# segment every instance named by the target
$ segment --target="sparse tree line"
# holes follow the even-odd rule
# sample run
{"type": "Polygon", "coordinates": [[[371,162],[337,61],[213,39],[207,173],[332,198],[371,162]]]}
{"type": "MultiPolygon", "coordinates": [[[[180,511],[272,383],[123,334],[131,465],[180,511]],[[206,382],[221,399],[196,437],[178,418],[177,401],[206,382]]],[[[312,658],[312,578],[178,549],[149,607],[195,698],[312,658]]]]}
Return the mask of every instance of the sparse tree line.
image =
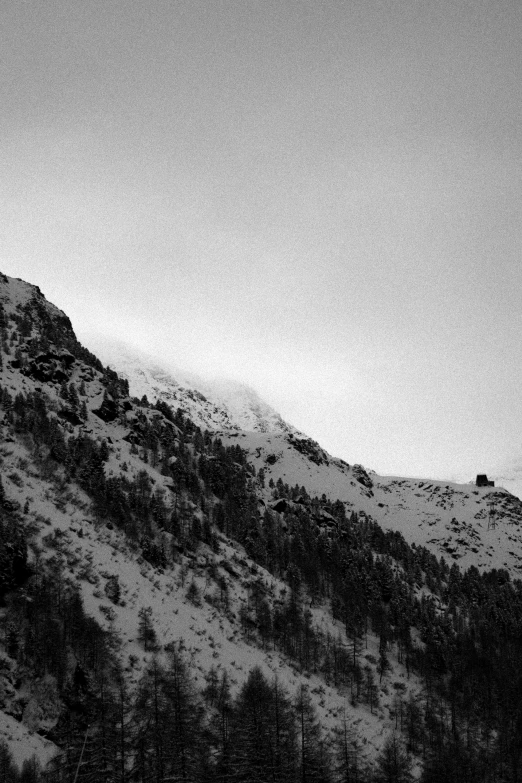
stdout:
{"type": "MultiPolygon", "coordinates": [[[[256,666],[233,695],[228,671],[211,667],[201,690],[196,689],[182,640],[156,650],[142,670],[135,657],[123,671],[117,654],[118,642],[85,613],[77,590],[64,580],[58,559],[40,564],[23,590],[7,594],[1,640],[12,666],[12,678],[25,679],[23,694],[11,708],[30,726],[31,708],[41,722],[54,717],[48,730],[39,729],[61,749],[44,770],[34,760],[26,763],[20,772],[14,764],[5,745],[0,744],[0,780],[4,783],[68,783],[74,781],[107,781],[135,783],[176,781],[239,783],[280,781],[334,783],[392,780],[386,770],[394,768],[402,782],[410,779],[411,761],[397,737],[392,735],[375,764],[367,757],[346,716],[330,735],[322,730],[306,685],[291,695],[275,677],[269,678],[256,666]],[[137,682],[132,691],[128,684],[132,669],[137,682]]],[[[141,621],[139,637],[144,648],[147,644],[146,622],[141,621]]]]}

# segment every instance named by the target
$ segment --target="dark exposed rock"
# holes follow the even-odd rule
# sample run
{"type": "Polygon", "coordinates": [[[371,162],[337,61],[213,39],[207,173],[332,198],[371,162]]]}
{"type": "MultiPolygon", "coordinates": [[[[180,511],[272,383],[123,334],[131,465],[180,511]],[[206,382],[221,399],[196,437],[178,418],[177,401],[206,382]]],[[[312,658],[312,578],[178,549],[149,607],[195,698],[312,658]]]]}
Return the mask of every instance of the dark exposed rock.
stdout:
{"type": "Polygon", "coordinates": [[[100,407],[100,408],[93,410],[93,413],[105,422],[109,422],[113,421],[117,418],[118,414],[118,405],[110,395],[106,394],[100,407]]]}
{"type": "Polygon", "coordinates": [[[320,523],[328,526],[332,526],[336,527],[340,526],[338,520],[329,513],[323,509],[318,514],[313,517],[320,523]]]}
{"type": "Polygon", "coordinates": [[[232,576],[236,579],[240,577],[240,574],[229,562],[224,560],[220,564],[224,569],[226,571],[232,576]]]}
{"type": "Polygon", "coordinates": [[[357,464],[353,466],[353,474],[357,481],[367,488],[372,489],[374,485],[372,480],[366,471],[362,466],[357,464]]]}
{"type": "Polygon", "coordinates": [[[286,499],[282,498],[270,506],[273,510],[279,513],[283,513],[287,511],[289,506],[288,502],[286,499]]]}
{"type": "Polygon", "coordinates": [[[289,436],[288,442],[300,453],[304,455],[314,463],[318,465],[329,464],[329,460],[326,454],[316,442],[308,438],[296,438],[293,436],[289,436]]]}
{"type": "Polygon", "coordinates": [[[295,513],[301,511],[301,505],[295,501],[285,498],[281,498],[269,504],[270,509],[278,513],[283,514],[289,512],[295,513]]]}
{"type": "Polygon", "coordinates": [[[61,350],[58,355],[60,360],[67,368],[71,367],[74,362],[75,362],[75,358],[69,351],[65,350],[61,350]]]}
{"type": "Polygon", "coordinates": [[[24,374],[37,380],[45,382],[56,382],[61,383],[68,380],[71,374],[71,367],[75,360],[73,355],[68,351],[64,349],[51,350],[37,354],[27,365],[23,370],[24,374]]]}
{"type": "Polygon", "coordinates": [[[78,410],[77,410],[71,406],[63,406],[58,413],[59,417],[67,421],[75,426],[83,423],[83,421],[79,414],[78,410]]]}

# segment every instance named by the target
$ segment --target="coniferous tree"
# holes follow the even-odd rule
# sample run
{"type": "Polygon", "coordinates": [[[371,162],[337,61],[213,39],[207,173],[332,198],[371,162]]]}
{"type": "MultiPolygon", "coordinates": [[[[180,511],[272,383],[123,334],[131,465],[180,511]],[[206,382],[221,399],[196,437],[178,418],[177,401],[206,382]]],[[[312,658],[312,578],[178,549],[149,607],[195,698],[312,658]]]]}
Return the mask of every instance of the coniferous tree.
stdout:
{"type": "Polygon", "coordinates": [[[0,741],[0,783],[19,783],[19,774],[11,753],[7,745],[4,741],[0,741]]]}
{"type": "Polygon", "coordinates": [[[345,711],[341,725],[335,728],[333,734],[333,756],[334,760],[333,771],[333,775],[335,783],[367,783],[369,780],[369,771],[368,764],[362,753],[361,748],[353,728],[349,725],[345,711]]]}
{"type": "Polygon", "coordinates": [[[412,769],[412,762],[403,745],[399,737],[394,732],[387,740],[377,760],[375,779],[376,783],[411,783],[413,779],[411,771],[412,769]]]}
{"type": "Polygon", "coordinates": [[[165,760],[166,777],[186,783],[197,779],[206,755],[206,747],[203,734],[203,712],[188,672],[188,668],[177,645],[172,644],[166,647],[168,654],[168,666],[165,672],[163,688],[168,703],[169,713],[169,750],[165,760]]]}
{"type": "Polygon", "coordinates": [[[41,768],[40,764],[34,755],[31,759],[27,759],[23,762],[19,780],[20,783],[39,783],[41,779],[41,768]]]}
{"type": "Polygon", "coordinates": [[[113,710],[114,772],[114,780],[118,783],[127,783],[133,746],[133,739],[131,730],[132,710],[132,703],[125,677],[120,665],[116,663],[114,674],[114,706],[113,710]]]}
{"type": "Polygon", "coordinates": [[[272,781],[283,783],[293,780],[297,766],[297,752],[295,722],[290,703],[287,696],[277,681],[272,685],[268,682],[259,668],[255,667],[251,672],[236,701],[233,718],[233,745],[231,751],[231,771],[234,779],[246,783],[257,781],[261,783],[272,781]]]}
{"type": "Polygon", "coordinates": [[[372,714],[376,706],[378,706],[378,689],[376,684],[373,669],[369,666],[364,667],[364,676],[365,674],[364,685],[365,699],[370,708],[372,714]]]}
{"type": "Polygon", "coordinates": [[[152,620],[152,609],[149,607],[142,607],[139,611],[138,615],[139,619],[138,635],[138,639],[143,645],[145,650],[149,651],[156,649],[157,639],[156,632],[152,620]]]}
{"type": "Polygon", "coordinates": [[[246,683],[241,689],[235,704],[233,723],[234,735],[234,741],[231,764],[235,780],[245,783],[252,781],[264,781],[269,779],[269,770],[274,749],[273,750],[269,713],[271,701],[271,689],[260,668],[256,667],[251,671],[246,683]]]}
{"type": "Polygon", "coordinates": [[[389,660],[387,654],[387,642],[385,636],[381,636],[379,644],[379,657],[377,667],[377,671],[379,675],[379,682],[382,682],[383,677],[390,668],[389,660]]]}
{"type": "Polygon", "coordinates": [[[297,721],[299,756],[299,780],[303,783],[330,783],[331,779],[330,771],[331,763],[326,746],[310,695],[306,686],[303,685],[299,688],[295,703],[295,710],[297,721]]]}
{"type": "Polygon", "coordinates": [[[289,783],[295,779],[295,775],[298,768],[298,755],[297,732],[293,707],[288,696],[276,678],[272,685],[272,719],[274,739],[273,775],[272,780],[284,783],[289,783]]]}
{"type": "Polygon", "coordinates": [[[165,671],[155,655],[139,681],[138,691],[135,703],[133,732],[134,738],[134,757],[131,773],[131,780],[135,780],[140,782],[151,781],[155,783],[163,783],[166,773],[169,750],[169,735],[171,727],[171,719],[169,706],[164,689],[165,671]]]}
{"type": "Polygon", "coordinates": [[[230,689],[229,678],[225,670],[220,679],[212,677],[206,681],[210,682],[207,691],[209,701],[214,708],[209,718],[208,723],[210,746],[210,751],[206,773],[205,780],[227,783],[233,779],[231,726],[233,711],[233,704],[230,689]]]}

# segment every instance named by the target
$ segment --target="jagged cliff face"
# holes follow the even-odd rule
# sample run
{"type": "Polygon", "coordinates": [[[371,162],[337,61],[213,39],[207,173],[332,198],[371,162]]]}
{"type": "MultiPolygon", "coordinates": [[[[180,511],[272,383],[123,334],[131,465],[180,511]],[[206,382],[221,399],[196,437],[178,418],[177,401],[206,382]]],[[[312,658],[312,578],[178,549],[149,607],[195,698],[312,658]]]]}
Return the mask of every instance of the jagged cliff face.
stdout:
{"type": "MultiPolygon", "coordinates": [[[[9,356],[5,364],[6,371],[23,370],[22,374],[35,380],[54,383],[66,381],[70,376],[73,363],[77,360],[90,367],[102,370],[101,362],[78,342],[70,321],[66,314],[46,299],[38,287],[21,280],[0,275],[0,301],[7,319],[11,319],[17,325],[20,338],[13,356],[9,356]]],[[[7,341],[4,347],[8,349],[7,341]]]]}
{"type": "MultiPolygon", "coordinates": [[[[443,678],[459,648],[450,635],[483,615],[504,616],[503,632],[518,615],[518,605],[507,587],[522,565],[522,503],[503,490],[375,475],[361,466],[333,458],[315,442],[291,427],[249,390],[172,376],[132,360],[121,379],[78,343],[68,317],[28,283],[0,276],[1,381],[0,386],[0,453],[2,484],[0,495],[0,732],[19,762],[35,753],[44,763],[63,747],[66,720],[72,720],[82,741],[87,697],[96,705],[95,681],[117,689],[107,672],[97,670],[108,637],[113,670],[123,671],[131,700],[145,688],[156,655],[162,663],[175,643],[189,660],[195,688],[205,688],[212,666],[227,674],[235,697],[255,666],[293,695],[305,684],[325,733],[348,721],[369,760],[377,758],[385,739],[411,707],[410,724],[422,687],[421,668],[443,678]],[[454,566],[505,569],[491,576],[492,599],[474,571],[466,581],[454,566]],[[69,632],[73,608],[78,638],[69,632]],[[48,649],[50,636],[62,659],[48,649]],[[38,647],[47,648],[45,662],[39,658],[38,647]]],[[[412,751],[420,754],[420,735],[411,734],[412,751]]]]}

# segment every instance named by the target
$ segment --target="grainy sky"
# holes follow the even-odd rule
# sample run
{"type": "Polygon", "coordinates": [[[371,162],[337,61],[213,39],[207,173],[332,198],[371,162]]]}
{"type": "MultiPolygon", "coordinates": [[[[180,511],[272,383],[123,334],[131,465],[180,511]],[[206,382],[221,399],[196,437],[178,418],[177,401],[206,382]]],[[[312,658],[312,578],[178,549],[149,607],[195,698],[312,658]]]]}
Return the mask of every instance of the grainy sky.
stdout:
{"type": "Polygon", "coordinates": [[[47,297],[67,312],[87,346],[92,333],[111,334],[185,368],[247,380],[289,420],[336,454],[386,473],[440,477],[464,476],[522,463],[521,346],[522,341],[521,186],[522,4],[517,0],[168,0],[27,0],[3,4],[0,35],[0,270],[40,285],[47,297]]]}

